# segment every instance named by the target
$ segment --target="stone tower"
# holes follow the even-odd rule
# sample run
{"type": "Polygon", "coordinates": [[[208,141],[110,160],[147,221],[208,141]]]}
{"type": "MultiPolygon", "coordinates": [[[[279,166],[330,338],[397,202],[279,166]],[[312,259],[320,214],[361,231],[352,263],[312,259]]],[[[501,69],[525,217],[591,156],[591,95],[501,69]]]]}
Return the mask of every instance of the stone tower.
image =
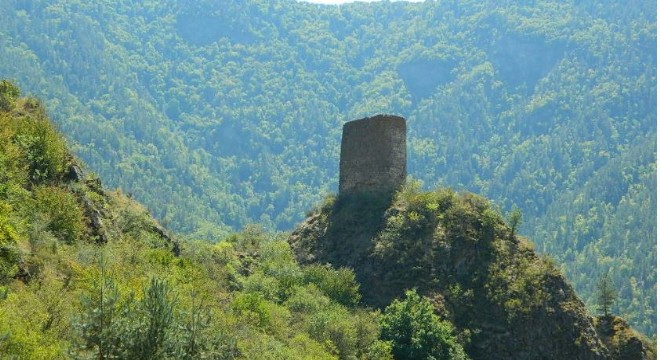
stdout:
{"type": "Polygon", "coordinates": [[[374,192],[393,193],[405,182],[406,174],[406,123],[404,118],[390,115],[378,115],[373,117],[352,121],[344,124],[341,147],[340,164],[339,195],[344,195],[359,192],[374,192]]]}

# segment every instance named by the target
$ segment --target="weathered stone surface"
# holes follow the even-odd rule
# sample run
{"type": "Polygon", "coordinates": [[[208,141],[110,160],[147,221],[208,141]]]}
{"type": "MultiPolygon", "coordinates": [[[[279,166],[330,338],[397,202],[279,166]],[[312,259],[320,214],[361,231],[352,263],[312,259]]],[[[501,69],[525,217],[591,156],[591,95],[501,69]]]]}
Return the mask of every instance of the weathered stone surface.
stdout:
{"type": "Polygon", "coordinates": [[[394,192],[405,182],[406,174],[406,123],[404,118],[390,115],[378,115],[370,118],[366,118],[349,122],[344,125],[341,145],[340,166],[339,194],[344,195],[359,192],[394,192]]]}

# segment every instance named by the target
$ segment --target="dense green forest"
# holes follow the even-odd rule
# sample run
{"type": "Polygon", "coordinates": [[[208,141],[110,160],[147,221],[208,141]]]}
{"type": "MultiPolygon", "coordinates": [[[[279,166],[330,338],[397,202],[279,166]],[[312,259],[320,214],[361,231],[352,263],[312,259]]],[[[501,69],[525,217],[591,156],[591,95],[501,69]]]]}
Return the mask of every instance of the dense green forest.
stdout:
{"type": "MultiPolygon", "coordinates": [[[[401,281],[379,289],[395,296],[378,307],[366,307],[372,302],[361,297],[370,294],[351,269],[306,261],[301,266],[284,234],[268,233],[253,225],[214,244],[207,241],[183,241],[164,230],[141,205],[118,191],[109,191],[70,154],[65,141],[49,121],[42,104],[34,98],[18,98],[18,88],[4,80],[0,82],[0,320],[0,357],[10,359],[339,359],[351,360],[424,359],[454,360],[491,358],[483,338],[498,342],[497,353],[527,354],[528,359],[555,354],[584,355],[590,359],[655,359],[655,346],[616,316],[592,317],[550,260],[536,257],[527,241],[517,236],[487,201],[472,194],[458,196],[448,189],[425,193],[412,186],[396,195],[395,205],[400,213],[392,213],[382,240],[396,242],[389,250],[406,249],[401,261],[386,249],[379,252],[385,268],[404,269],[408,263],[433,261],[437,270],[452,271],[448,261],[435,262],[433,257],[410,257],[420,250],[430,255],[440,250],[438,244],[460,258],[478,248],[480,256],[466,261],[478,271],[467,271],[462,261],[456,274],[420,284],[411,281],[400,290],[401,281]],[[434,232],[431,248],[420,248],[420,238],[413,234],[438,221],[447,232],[434,232]],[[546,346],[526,345],[521,334],[500,329],[517,329],[519,323],[533,323],[531,334],[546,346]],[[495,310],[497,314],[470,311],[476,303],[495,310]],[[537,311],[553,313],[538,319],[537,311]],[[429,287],[437,292],[427,297],[429,287]]],[[[365,210],[384,201],[344,202],[346,211],[365,210]]],[[[315,213],[341,204],[329,199],[315,213]]],[[[350,215],[351,221],[358,228],[370,224],[350,215]]]]}
{"type": "Polygon", "coordinates": [[[654,1],[467,1],[385,2],[322,6],[284,0],[198,1],[192,4],[169,1],[38,1],[10,0],[0,3],[0,77],[13,79],[27,92],[42,99],[77,154],[110,186],[119,187],[141,201],[169,228],[194,238],[217,240],[249,223],[258,222],[271,229],[289,230],[326,193],[336,192],[340,130],[342,122],[377,113],[398,113],[409,120],[409,173],[430,188],[438,184],[485,195],[506,213],[517,206],[524,215],[521,232],[531,238],[540,251],[553,255],[590,306],[595,309],[594,278],[610,270],[619,294],[615,310],[648,334],[655,334],[656,296],[656,10],[654,1]]]}

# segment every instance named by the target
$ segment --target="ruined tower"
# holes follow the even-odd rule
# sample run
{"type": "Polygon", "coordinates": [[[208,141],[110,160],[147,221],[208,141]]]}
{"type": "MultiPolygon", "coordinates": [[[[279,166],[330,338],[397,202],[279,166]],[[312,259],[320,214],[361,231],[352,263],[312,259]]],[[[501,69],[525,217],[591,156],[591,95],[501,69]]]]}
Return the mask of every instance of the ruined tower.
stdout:
{"type": "Polygon", "coordinates": [[[359,192],[374,192],[393,193],[405,182],[406,174],[406,123],[404,118],[390,115],[378,115],[373,117],[352,121],[344,124],[341,147],[340,164],[339,195],[344,195],[359,192]]]}

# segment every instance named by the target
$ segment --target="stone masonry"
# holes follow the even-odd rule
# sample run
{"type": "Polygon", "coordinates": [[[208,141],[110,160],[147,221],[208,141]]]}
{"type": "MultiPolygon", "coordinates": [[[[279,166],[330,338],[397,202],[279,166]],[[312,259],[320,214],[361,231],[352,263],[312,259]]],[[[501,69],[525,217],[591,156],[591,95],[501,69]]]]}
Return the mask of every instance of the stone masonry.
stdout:
{"type": "Polygon", "coordinates": [[[406,180],[406,123],[404,118],[390,115],[378,115],[373,117],[352,121],[344,124],[341,147],[340,164],[339,195],[344,195],[359,192],[375,192],[394,193],[406,180]]]}

